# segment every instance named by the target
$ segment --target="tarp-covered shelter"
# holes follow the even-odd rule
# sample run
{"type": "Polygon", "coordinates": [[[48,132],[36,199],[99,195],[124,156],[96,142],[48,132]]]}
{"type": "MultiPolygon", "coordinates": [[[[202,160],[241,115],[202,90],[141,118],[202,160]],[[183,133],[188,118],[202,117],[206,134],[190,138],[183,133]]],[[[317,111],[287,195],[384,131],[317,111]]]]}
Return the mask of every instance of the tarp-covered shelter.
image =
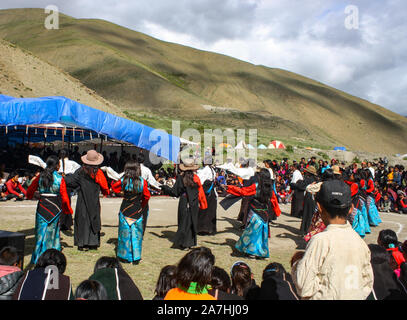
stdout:
{"type": "Polygon", "coordinates": [[[98,110],[61,96],[34,98],[16,98],[0,94],[0,139],[20,143],[33,143],[57,141],[64,141],[73,143],[85,140],[91,140],[95,138],[116,140],[129,143],[140,148],[147,150],[160,157],[176,162],[180,149],[180,138],[139,123],[98,110]]]}

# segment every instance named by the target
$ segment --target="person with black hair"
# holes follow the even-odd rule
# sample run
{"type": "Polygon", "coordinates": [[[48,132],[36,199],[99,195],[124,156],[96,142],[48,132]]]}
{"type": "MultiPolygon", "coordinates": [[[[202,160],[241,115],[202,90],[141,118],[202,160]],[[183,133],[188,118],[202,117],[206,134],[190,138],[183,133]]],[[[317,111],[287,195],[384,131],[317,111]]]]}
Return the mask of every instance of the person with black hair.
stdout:
{"type": "Polygon", "coordinates": [[[255,300],[257,296],[258,292],[260,288],[256,283],[254,276],[248,264],[242,261],[238,261],[234,263],[231,269],[231,280],[232,282],[231,293],[237,295],[241,297],[245,300],[255,300]]]}
{"type": "Polygon", "coordinates": [[[312,237],[305,251],[295,253],[292,259],[292,275],[298,295],[303,299],[322,300],[363,300],[367,298],[373,289],[373,272],[370,260],[370,251],[367,245],[353,229],[347,220],[347,216],[352,212],[351,190],[343,181],[339,180],[324,181],[316,197],[317,205],[324,223],[327,227],[324,231],[312,237]]]}
{"type": "Polygon", "coordinates": [[[365,237],[366,233],[370,233],[370,229],[367,217],[366,209],[364,205],[364,201],[361,197],[361,193],[359,189],[360,185],[359,186],[360,178],[358,173],[351,172],[347,178],[344,182],[350,186],[353,209],[352,213],[348,216],[348,220],[354,230],[363,238],[365,237]]]}
{"type": "MultiPolygon", "coordinates": [[[[303,208],[304,194],[305,188],[299,188],[297,187],[297,183],[304,179],[299,169],[299,165],[295,164],[291,165],[292,174],[292,178],[290,184],[290,189],[292,194],[291,207],[291,216],[299,218],[301,218],[303,213],[303,208]]],[[[302,186],[301,183],[300,186],[302,186]]]]}
{"type": "Polygon", "coordinates": [[[67,187],[74,189],[78,189],[78,195],[75,212],[74,223],[74,244],[81,251],[86,251],[90,249],[97,249],[100,245],[101,218],[100,214],[101,210],[99,194],[101,190],[105,197],[110,193],[106,178],[98,166],[103,162],[103,156],[94,150],[90,150],[81,158],[84,165],[73,174],[70,174],[65,177],[67,187]]]}
{"type": "Polygon", "coordinates": [[[4,247],[0,252],[0,300],[11,300],[13,296],[15,291],[23,277],[24,273],[21,269],[21,264],[19,255],[16,248],[12,247],[4,247]]]}
{"type": "Polygon", "coordinates": [[[31,199],[37,189],[40,194],[40,199],[37,206],[36,215],[36,242],[31,261],[32,264],[36,264],[39,257],[48,249],[54,248],[61,251],[60,236],[60,225],[59,221],[62,215],[72,215],[73,211],[70,205],[69,197],[67,191],[65,180],[58,172],[59,166],[59,159],[55,156],[50,156],[46,162],[46,168],[42,171],[40,175],[35,178],[27,191],[27,198],[31,199]]]}
{"type": "Polygon", "coordinates": [[[212,235],[216,234],[217,212],[217,203],[218,195],[215,186],[216,178],[216,174],[214,170],[210,164],[205,164],[203,169],[198,170],[197,174],[200,179],[206,197],[207,205],[207,209],[199,210],[198,219],[198,235],[212,235]]]}
{"type": "Polygon", "coordinates": [[[210,249],[205,247],[201,247],[190,250],[178,263],[176,273],[176,279],[177,287],[169,290],[164,299],[165,300],[216,300],[213,296],[209,294],[211,277],[215,261],[215,258],[210,249]]]}
{"type": "Polygon", "coordinates": [[[295,290],[295,286],[293,282],[290,274],[286,272],[285,268],[279,263],[273,262],[266,266],[263,272],[261,285],[256,297],[256,300],[299,300],[299,299],[295,290]]]}
{"type": "Polygon", "coordinates": [[[28,271],[21,282],[13,297],[14,300],[73,300],[73,297],[71,281],[69,276],[63,275],[66,269],[67,263],[65,255],[57,249],[47,249],[39,258],[33,270],[28,271]]]}
{"type": "Polygon", "coordinates": [[[77,288],[75,292],[75,300],[108,300],[108,296],[106,290],[103,285],[99,281],[93,280],[84,280],[86,281],[81,282],[77,288]]]}
{"type": "Polygon", "coordinates": [[[400,265],[406,261],[404,256],[400,248],[401,244],[398,240],[397,234],[393,230],[385,229],[380,231],[378,236],[377,243],[387,251],[389,256],[389,262],[391,267],[399,278],[400,275],[400,265]]]}
{"type": "Polygon", "coordinates": [[[273,215],[280,216],[281,212],[278,201],[273,189],[273,182],[270,178],[270,174],[268,170],[263,168],[252,177],[250,181],[250,186],[246,187],[240,187],[228,185],[227,190],[228,193],[237,197],[245,196],[250,197],[248,219],[248,224],[235,246],[238,251],[242,252],[251,257],[261,258],[260,259],[269,257],[269,249],[268,245],[269,231],[269,221],[273,215]]]}
{"type": "Polygon", "coordinates": [[[155,294],[156,294],[152,300],[164,300],[165,297],[169,290],[176,288],[177,284],[176,283],[176,273],[177,267],[174,265],[167,265],[161,269],[160,274],[157,281],[155,290],[155,294]]]}
{"type": "Polygon", "coordinates": [[[102,257],[97,260],[94,269],[94,273],[89,278],[89,280],[95,280],[100,282],[106,290],[108,300],[143,300],[142,294],[137,286],[121,265],[118,259],[113,257],[102,257]]]}
{"type": "Polygon", "coordinates": [[[317,210],[315,199],[315,195],[311,192],[307,191],[307,187],[311,185],[315,185],[318,181],[317,171],[313,165],[309,167],[304,169],[304,179],[297,182],[296,189],[303,190],[305,191],[303,207],[302,222],[301,220],[300,231],[305,237],[309,230],[314,214],[317,210]]]}
{"type": "Polygon", "coordinates": [[[176,182],[172,188],[165,185],[162,186],[163,193],[173,197],[179,197],[178,214],[178,227],[173,246],[182,250],[193,247],[197,245],[198,221],[199,210],[205,210],[208,206],[204,190],[199,178],[195,173],[199,167],[193,159],[185,159],[184,162],[179,165],[180,174],[178,174],[176,182]]]}
{"type": "Polygon", "coordinates": [[[116,190],[120,190],[125,194],[120,208],[119,215],[118,241],[117,252],[117,256],[124,261],[132,263],[138,263],[141,259],[144,224],[143,221],[144,218],[143,211],[147,205],[151,196],[148,187],[147,181],[141,177],[141,172],[140,165],[137,161],[129,160],[124,167],[124,174],[122,178],[112,186],[116,190]]]}
{"type": "Polygon", "coordinates": [[[389,258],[386,249],[379,245],[373,244],[368,244],[371,254],[371,262],[373,270],[374,276],[374,282],[373,286],[372,295],[367,299],[382,300],[407,300],[407,293],[402,283],[398,280],[396,275],[390,266],[389,262],[389,258]]]}
{"type": "Polygon", "coordinates": [[[366,203],[368,218],[370,226],[374,226],[375,227],[379,225],[382,221],[375,203],[375,198],[374,194],[375,188],[373,179],[371,171],[368,169],[364,169],[366,180],[366,185],[365,189],[366,197],[366,203]]]}
{"type": "Polygon", "coordinates": [[[16,170],[8,176],[8,180],[5,184],[6,188],[6,190],[4,193],[6,199],[9,200],[14,198],[16,202],[17,201],[22,201],[26,197],[27,193],[26,189],[24,189],[19,181],[19,174],[16,170]]]}
{"type": "Polygon", "coordinates": [[[227,272],[223,269],[216,266],[213,268],[211,280],[210,282],[211,288],[208,292],[217,300],[244,300],[241,296],[231,293],[232,287],[231,280],[227,272]]]}

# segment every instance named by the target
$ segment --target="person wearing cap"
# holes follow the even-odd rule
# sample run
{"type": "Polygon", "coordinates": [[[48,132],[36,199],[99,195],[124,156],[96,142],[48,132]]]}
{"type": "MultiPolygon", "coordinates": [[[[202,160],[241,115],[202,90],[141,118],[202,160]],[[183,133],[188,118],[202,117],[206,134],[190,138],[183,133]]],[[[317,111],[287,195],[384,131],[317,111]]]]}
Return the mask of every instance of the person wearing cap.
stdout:
{"type": "Polygon", "coordinates": [[[163,185],[162,188],[163,194],[179,198],[178,213],[178,229],[174,239],[174,247],[182,250],[193,247],[197,245],[198,219],[199,209],[204,210],[208,208],[208,206],[204,190],[200,180],[196,172],[200,166],[195,163],[194,159],[186,158],[179,166],[180,172],[173,187],[163,185]]]}
{"type": "Polygon", "coordinates": [[[292,268],[292,276],[298,293],[303,299],[320,300],[365,300],[373,290],[373,272],[370,260],[370,251],[367,245],[353,229],[347,220],[347,216],[352,211],[351,190],[343,181],[339,180],[324,181],[316,196],[317,206],[326,227],[324,231],[312,237],[306,248],[305,252],[297,252],[293,257],[291,262],[292,268]]]}
{"type": "Polygon", "coordinates": [[[100,241],[101,219],[100,214],[101,210],[99,194],[101,190],[104,196],[109,195],[109,189],[107,181],[103,173],[99,168],[104,159],[101,154],[94,150],[89,150],[85,155],[81,157],[82,167],[73,174],[65,175],[66,186],[73,189],[79,188],[74,220],[74,244],[80,251],[92,249],[97,249],[100,245],[100,241]]]}

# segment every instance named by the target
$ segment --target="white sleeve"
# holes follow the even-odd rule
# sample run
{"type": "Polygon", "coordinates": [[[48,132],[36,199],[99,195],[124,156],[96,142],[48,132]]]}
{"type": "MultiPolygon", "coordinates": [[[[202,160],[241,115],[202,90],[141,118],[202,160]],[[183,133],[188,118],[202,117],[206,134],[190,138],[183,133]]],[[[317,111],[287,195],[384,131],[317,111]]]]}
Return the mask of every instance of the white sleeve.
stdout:
{"type": "Polygon", "coordinates": [[[29,155],[28,160],[29,163],[40,167],[44,169],[46,168],[46,163],[39,157],[31,155],[29,155]]]}
{"type": "Polygon", "coordinates": [[[116,181],[120,180],[124,174],[124,172],[120,174],[119,174],[110,167],[101,167],[100,169],[105,172],[108,177],[113,180],[116,181]]]}
{"type": "Polygon", "coordinates": [[[158,189],[161,189],[161,187],[160,183],[158,183],[152,174],[151,170],[142,164],[140,165],[141,169],[142,178],[146,180],[150,185],[158,189]]]}

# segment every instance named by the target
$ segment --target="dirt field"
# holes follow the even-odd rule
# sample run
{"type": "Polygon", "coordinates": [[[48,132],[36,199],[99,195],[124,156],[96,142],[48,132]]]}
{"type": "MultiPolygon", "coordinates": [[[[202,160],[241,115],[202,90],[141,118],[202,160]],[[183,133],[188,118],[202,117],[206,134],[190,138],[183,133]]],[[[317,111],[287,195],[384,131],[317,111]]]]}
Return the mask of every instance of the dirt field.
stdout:
{"type": "MultiPolygon", "coordinates": [[[[255,260],[242,257],[234,250],[234,246],[241,233],[237,228],[241,225],[236,220],[241,203],[237,203],[226,212],[218,205],[218,233],[214,236],[198,236],[198,245],[209,247],[216,257],[216,265],[223,268],[229,272],[233,263],[239,260],[245,261],[251,266],[257,282],[261,282],[262,271],[267,264],[274,261],[281,263],[290,271],[289,262],[291,257],[296,250],[305,248],[305,243],[298,234],[301,220],[289,216],[290,205],[281,205],[283,213],[278,219],[276,225],[271,227],[271,237],[269,241],[270,258],[266,260],[255,260]]],[[[138,265],[123,265],[140,289],[145,299],[151,299],[154,295],[155,284],[161,268],[169,264],[176,264],[186,252],[171,248],[172,244],[171,240],[175,234],[177,227],[177,214],[178,199],[158,197],[150,199],[150,212],[143,247],[142,262],[138,265]]],[[[96,260],[102,256],[115,256],[115,250],[117,243],[118,211],[122,199],[107,198],[102,200],[102,231],[101,246],[98,251],[80,252],[73,245],[73,235],[66,233],[61,233],[61,241],[68,263],[66,274],[71,277],[74,291],[79,283],[91,275],[96,260]]],[[[9,201],[0,204],[0,230],[17,231],[26,234],[26,242],[24,266],[28,267],[35,240],[34,230],[36,201],[17,202],[9,201]]],[[[390,213],[381,213],[383,222],[378,228],[372,228],[372,233],[366,237],[366,243],[376,243],[378,231],[389,228],[397,232],[400,241],[407,240],[407,215],[401,215],[390,213]]]]}

